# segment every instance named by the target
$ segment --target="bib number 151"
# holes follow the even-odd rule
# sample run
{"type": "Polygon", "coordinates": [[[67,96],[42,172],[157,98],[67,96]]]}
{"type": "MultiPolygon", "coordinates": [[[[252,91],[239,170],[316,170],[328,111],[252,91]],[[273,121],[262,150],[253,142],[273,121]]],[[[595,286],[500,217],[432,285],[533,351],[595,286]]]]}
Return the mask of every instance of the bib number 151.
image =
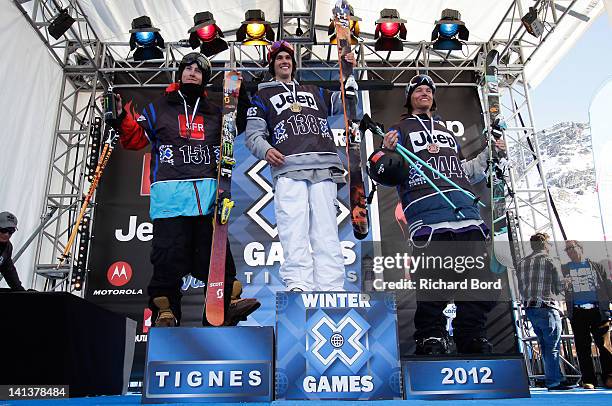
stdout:
{"type": "Polygon", "coordinates": [[[482,367],[478,368],[474,367],[466,371],[466,369],[460,367],[454,369],[446,367],[441,369],[441,374],[445,376],[442,380],[442,384],[446,385],[453,384],[465,384],[469,382],[476,384],[492,384],[493,382],[491,369],[488,367],[482,367]]]}

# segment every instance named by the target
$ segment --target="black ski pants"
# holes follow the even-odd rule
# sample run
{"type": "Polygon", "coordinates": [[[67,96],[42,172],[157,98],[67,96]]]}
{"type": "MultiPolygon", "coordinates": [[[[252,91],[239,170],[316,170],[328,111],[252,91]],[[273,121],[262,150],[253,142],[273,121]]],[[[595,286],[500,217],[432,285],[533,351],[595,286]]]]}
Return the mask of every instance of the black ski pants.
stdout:
{"type": "MultiPolygon", "coordinates": [[[[208,278],[212,242],[213,226],[213,215],[204,216],[163,218],[153,220],[153,237],[151,259],[153,266],[153,274],[148,286],[149,306],[153,313],[151,322],[155,323],[159,309],[153,304],[153,298],[164,296],[168,297],[172,311],[180,324],[183,277],[189,274],[206,283],[208,278]]],[[[228,240],[227,245],[225,275],[225,286],[224,295],[226,312],[230,302],[233,282],[236,278],[236,269],[228,240]]],[[[204,314],[203,316],[203,325],[208,325],[204,314]]]]}
{"type": "MultiPolygon", "coordinates": [[[[417,305],[414,321],[416,330],[414,336],[415,340],[431,337],[441,337],[446,334],[446,316],[442,313],[449,300],[454,299],[457,308],[456,315],[453,321],[453,333],[455,341],[458,345],[470,342],[473,338],[486,337],[486,326],[487,314],[495,305],[494,292],[456,289],[417,289],[416,293],[417,305]]],[[[489,258],[485,254],[487,250],[485,238],[478,229],[460,233],[448,232],[436,233],[431,236],[431,241],[423,248],[416,248],[413,253],[414,257],[441,257],[446,258],[471,257],[475,258],[480,256],[484,257],[485,268],[467,269],[459,273],[454,269],[442,269],[435,267],[420,267],[415,273],[417,285],[423,279],[450,281],[459,281],[474,278],[484,281],[494,279],[489,270],[489,258]]],[[[423,246],[427,241],[427,236],[414,238],[416,245],[423,246]]]]}
{"type": "Polygon", "coordinates": [[[594,368],[592,354],[592,342],[594,341],[599,351],[604,384],[607,377],[612,374],[612,351],[610,333],[610,322],[602,319],[599,309],[583,309],[578,307],[574,307],[572,317],[570,320],[574,336],[575,344],[581,370],[583,383],[589,383],[597,385],[597,379],[594,368]]]}

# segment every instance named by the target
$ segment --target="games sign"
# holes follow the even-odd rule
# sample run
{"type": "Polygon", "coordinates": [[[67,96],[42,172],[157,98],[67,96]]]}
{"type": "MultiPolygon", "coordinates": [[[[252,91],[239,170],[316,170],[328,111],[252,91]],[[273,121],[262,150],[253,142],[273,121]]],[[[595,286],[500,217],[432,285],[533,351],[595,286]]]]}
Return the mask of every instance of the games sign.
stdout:
{"type": "Polygon", "coordinates": [[[363,294],[347,292],[304,293],[290,292],[278,292],[277,300],[276,399],[350,399],[354,400],[401,399],[401,383],[398,352],[395,298],[392,294],[382,293],[363,294]]]}

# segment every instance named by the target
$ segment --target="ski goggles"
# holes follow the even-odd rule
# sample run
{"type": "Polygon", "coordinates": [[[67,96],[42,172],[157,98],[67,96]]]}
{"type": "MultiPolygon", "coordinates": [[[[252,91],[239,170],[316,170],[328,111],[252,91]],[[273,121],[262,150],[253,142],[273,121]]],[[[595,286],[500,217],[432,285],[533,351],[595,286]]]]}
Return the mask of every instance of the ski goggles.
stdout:
{"type": "Polygon", "coordinates": [[[418,86],[425,85],[431,88],[434,93],[436,89],[435,84],[430,76],[424,74],[420,74],[413,77],[406,88],[406,95],[409,96],[418,86]]]}
{"type": "Polygon", "coordinates": [[[288,42],[284,40],[281,40],[274,42],[270,47],[269,51],[273,53],[278,50],[282,48],[284,48],[288,49],[292,52],[294,52],[294,47],[288,42]]]}
{"type": "Polygon", "coordinates": [[[15,227],[9,227],[5,228],[0,228],[0,234],[7,234],[11,235],[15,233],[16,229],[15,227]]]}
{"type": "Polygon", "coordinates": [[[196,52],[192,52],[184,56],[180,63],[180,65],[182,65],[187,66],[192,64],[195,63],[202,69],[206,68],[206,67],[210,66],[210,64],[208,60],[205,56],[200,53],[196,52]]]}

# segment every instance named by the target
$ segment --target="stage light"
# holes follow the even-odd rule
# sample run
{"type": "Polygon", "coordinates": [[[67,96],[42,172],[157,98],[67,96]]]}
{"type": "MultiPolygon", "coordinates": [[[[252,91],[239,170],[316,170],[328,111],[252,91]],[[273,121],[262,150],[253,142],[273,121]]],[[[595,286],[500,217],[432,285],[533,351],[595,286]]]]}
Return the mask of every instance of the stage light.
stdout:
{"type": "Polygon", "coordinates": [[[222,38],[224,35],[220,28],[217,26],[212,13],[208,12],[204,12],[196,13],[194,17],[194,25],[188,32],[190,35],[189,40],[190,46],[194,49],[200,46],[200,52],[209,57],[228,49],[228,44],[222,38]]]}
{"type": "Polygon", "coordinates": [[[435,27],[432,33],[433,48],[439,50],[461,50],[463,45],[460,41],[467,41],[469,37],[469,32],[461,18],[459,11],[450,9],[446,9],[442,11],[440,20],[436,21],[435,27]]]}
{"type": "MultiPolygon", "coordinates": [[[[362,19],[354,15],[354,11],[353,7],[349,5],[349,27],[351,34],[351,45],[357,45],[360,32],[359,22],[362,19]]],[[[333,20],[332,20],[328,28],[328,34],[330,37],[330,44],[336,44],[337,42],[335,30],[335,26],[333,20]]]]}
{"type": "Polygon", "coordinates": [[[271,27],[271,23],[265,20],[265,16],[264,12],[258,9],[253,10],[248,10],[245,14],[245,19],[236,34],[237,41],[241,41],[244,45],[269,45],[274,39],[274,32],[271,27]]]}
{"type": "Polygon", "coordinates": [[[535,37],[539,37],[543,34],[544,30],[544,25],[540,19],[539,19],[537,11],[534,7],[530,7],[529,11],[526,15],[521,18],[522,23],[528,33],[535,37]]]}
{"type": "Polygon", "coordinates": [[[375,46],[375,51],[399,51],[403,50],[403,44],[400,38],[405,40],[407,31],[405,26],[406,20],[400,18],[399,13],[396,9],[383,9],[380,13],[380,17],[376,22],[376,26],[374,38],[377,39],[375,46]]]}
{"type": "Polygon", "coordinates": [[[163,58],[164,41],[159,33],[159,29],[152,26],[151,19],[147,16],[141,16],[132,21],[132,28],[130,31],[130,49],[132,50],[136,49],[132,58],[136,61],[142,61],[154,59],[159,59],[163,58]]]}
{"type": "Polygon", "coordinates": [[[51,36],[57,40],[70,28],[75,21],[75,19],[70,16],[67,9],[61,9],[59,15],[53,19],[49,26],[48,31],[51,36]]]}

